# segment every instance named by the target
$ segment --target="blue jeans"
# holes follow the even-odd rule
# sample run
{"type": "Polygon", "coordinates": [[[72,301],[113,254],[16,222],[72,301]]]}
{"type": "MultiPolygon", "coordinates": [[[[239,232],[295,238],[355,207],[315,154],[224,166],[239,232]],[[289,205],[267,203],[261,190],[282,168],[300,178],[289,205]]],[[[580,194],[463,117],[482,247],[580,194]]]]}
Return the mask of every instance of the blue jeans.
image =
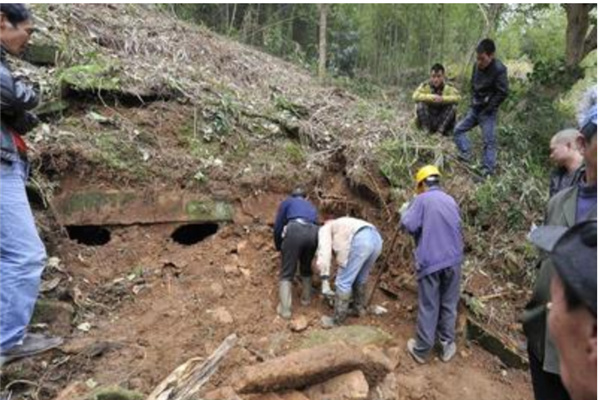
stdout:
{"type": "Polygon", "coordinates": [[[345,267],[338,269],[335,283],[336,291],[342,294],[351,294],[354,283],[362,284],[366,284],[370,271],[381,253],[382,247],[382,238],[375,228],[369,226],[359,229],[352,239],[347,263],[345,267]]]}
{"type": "Polygon", "coordinates": [[[4,163],[0,164],[0,350],[5,351],[22,341],[26,328],[30,321],[38,294],[42,272],[45,265],[46,255],[45,248],[37,232],[33,216],[26,193],[25,184],[27,177],[28,165],[20,160],[9,165],[4,163]]]}
{"type": "Polygon", "coordinates": [[[482,162],[485,172],[493,174],[496,164],[496,143],[495,132],[497,116],[496,111],[485,115],[470,108],[465,118],[460,121],[454,130],[454,139],[462,158],[469,160],[471,157],[471,144],[467,136],[467,132],[478,125],[480,126],[483,134],[484,151],[482,162]]]}
{"type": "Polygon", "coordinates": [[[461,272],[460,266],[444,268],[418,280],[418,305],[417,328],[417,344],[414,351],[420,356],[425,357],[434,345],[436,337],[443,343],[449,344],[455,341],[455,329],[457,314],[457,310],[460,294],[461,272]]]}

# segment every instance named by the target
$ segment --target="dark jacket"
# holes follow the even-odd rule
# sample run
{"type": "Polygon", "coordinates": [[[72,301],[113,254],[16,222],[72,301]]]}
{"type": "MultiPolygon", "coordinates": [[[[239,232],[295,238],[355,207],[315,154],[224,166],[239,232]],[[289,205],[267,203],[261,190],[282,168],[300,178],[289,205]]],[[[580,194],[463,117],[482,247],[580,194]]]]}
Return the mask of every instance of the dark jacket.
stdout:
{"type": "MultiPolygon", "coordinates": [[[[559,361],[558,352],[553,342],[547,332],[547,311],[545,306],[550,300],[550,285],[554,270],[553,263],[547,255],[543,254],[537,264],[538,269],[532,297],[525,310],[523,327],[528,340],[529,349],[543,364],[544,371],[559,375],[559,361]]],[[[577,185],[561,191],[549,200],[544,225],[571,227],[580,221],[576,220],[578,193],[581,188],[577,185]]],[[[596,219],[597,211],[595,207],[592,212],[583,220],[596,219]]]]}
{"type": "Polygon", "coordinates": [[[33,129],[38,122],[37,117],[28,111],[36,107],[38,103],[38,96],[32,86],[14,77],[7,63],[4,50],[2,49],[0,59],[0,119],[1,141],[1,153],[2,159],[12,161],[16,155],[17,151],[13,135],[23,135],[33,129]]]}
{"type": "Polygon", "coordinates": [[[582,181],[585,174],[585,168],[586,167],[582,166],[578,168],[572,173],[570,175],[565,168],[557,168],[551,173],[550,180],[549,195],[551,197],[566,188],[577,184],[582,181]]]}
{"type": "Polygon", "coordinates": [[[507,98],[509,87],[506,67],[499,60],[495,59],[484,70],[480,70],[475,63],[473,69],[471,82],[472,98],[472,107],[478,112],[487,114],[496,112],[503,101],[507,98]]]}
{"type": "Polygon", "coordinates": [[[274,240],[276,249],[280,251],[282,243],[282,236],[284,228],[290,220],[297,219],[303,219],[312,224],[316,224],[318,216],[316,208],[307,200],[301,197],[296,197],[290,196],[280,204],[275,221],[274,228],[274,240]]]}

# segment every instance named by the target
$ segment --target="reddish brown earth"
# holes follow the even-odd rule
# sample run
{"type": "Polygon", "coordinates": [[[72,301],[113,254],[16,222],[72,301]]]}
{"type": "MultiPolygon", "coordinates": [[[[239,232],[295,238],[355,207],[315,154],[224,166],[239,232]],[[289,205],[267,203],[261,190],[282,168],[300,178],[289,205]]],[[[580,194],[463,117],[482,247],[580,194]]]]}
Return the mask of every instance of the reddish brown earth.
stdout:
{"type": "MultiPolygon", "coordinates": [[[[311,331],[320,329],[319,318],[330,309],[316,296],[309,308],[299,306],[299,284],[294,299],[294,314],[308,318],[308,330],[294,334],[286,321],[276,317],[278,256],[272,244],[271,222],[282,194],[264,194],[248,196],[239,202],[235,222],[222,227],[217,234],[195,245],[185,246],[173,242],[169,237],[175,227],[169,225],[139,226],[111,229],[112,239],[105,246],[89,247],[61,238],[54,254],[60,257],[66,273],[52,272],[52,276],[68,277],[66,298],[77,305],[77,315],[70,331],[51,325],[49,330],[66,335],[66,343],[61,350],[9,366],[5,372],[6,379],[17,379],[17,371],[28,370],[27,378],[38,383],[38,399],[51,398],[72,381],[94,382],[100,385],[118,384],[147,394],[176,367],[192,357],[207,357],[232,332],[241,338],[209,383],[209,388],[231,384],[230,377],[239,367],[270,359],[293,350],[311,331]],[[85,322],[92,325],[87,333],[75,327],[85,322]]],[[[458,357],[447,365],[434,358],[425,366],[419,366],[402,350],[397,373],[401,399],[528,399],[532,397],[527,375],[524,371],[507,369],[494,357],[475,345],[461,343],[458,357]]],[[[415,321],[415,295],[405,291],[397,301],[378,291],[373,302],[387,308],[389,312],[383,316],[370,316],[360,319],[351,318],[347,323],[378,326],[394,338],[387,346],[405,348],[406,341],[412,334],[415,321]]],[[[26,384],[16,383],[13,388],[26,388],[26,384]]]]}

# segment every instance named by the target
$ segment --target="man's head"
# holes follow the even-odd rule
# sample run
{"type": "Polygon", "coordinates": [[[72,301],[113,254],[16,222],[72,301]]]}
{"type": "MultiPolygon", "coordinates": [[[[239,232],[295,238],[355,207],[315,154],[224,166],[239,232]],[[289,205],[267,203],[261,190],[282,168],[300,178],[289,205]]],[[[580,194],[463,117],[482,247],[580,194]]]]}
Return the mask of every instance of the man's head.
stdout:
{"type": "Polygon", "coordinates": [[[445,78],[445,70],[443,65],[438,63],[436,63],[431,67],[430,74],[430,83],[433,87],[438,88],[442,85],[444,84],[445,78]]]}
{"type": "Polygon", "coordinates": [[[486,68],[490,65],[493,60],[495,56],[496,48],[494,41],[488,38],[481,40],[476,49],[477,54],[476,59],[478,69],[482,70],[486,68]]]}
{"type": "Polygon", "coordinates": [[[12,55],[19,56],[25,51],[27,44],[34,29],[31,19],[31,16],[24,4],[8,4],[2,3],[0,6],[0,41],[3,49],[12,55]]]}
{"type": "Polygon", "coordinates": [[[554,164],[555,164],[559,167],[569,167],[572,163],[581,164],[581,154],[578,147],[577,140],[580,134],[578,130],[574,129],[566,129],[560,131],[553,136],[550,142],[550,158],[554,164]]]}
{"type": "Polygon", "coordinates": [[[573,400],[596,399],[597,322],[597,222],[594,220],[581,223],[570,228],[551,226],[539,228],[531,234],[531,240],[543,250],[547,251],[556,269],[556,274],[553,278],[551,286],[551,302],[548,320],[550,332],[560,354],[560,375],[573,400]]]}
{"type": "Polygon", "coordinates": [[[589,110],[585,118],[581,121],[580,134],[577,140],[578,146],[583,156],[586,167],[586,181],[588,185],[595,185],[597,180],[597,106],[593,105],[589,110]]]}
{"type": "Polygon", "coordinates": [[[440,178],[441,174],[439,170],[436,166],[432,165],[428,165],[421,168],[417,173],[415,177],[416,187],[416,191],[418,194],[422,193],[426,191],[431,187],[435,186],[439,186],[440,178]]]}
{"type": "Polygon", "coordinates": [[[301,187],[295,187],[297,188],[293,189],[290,195],[293,197],[307,198],[306,197],[306,191],[301,187]]]}

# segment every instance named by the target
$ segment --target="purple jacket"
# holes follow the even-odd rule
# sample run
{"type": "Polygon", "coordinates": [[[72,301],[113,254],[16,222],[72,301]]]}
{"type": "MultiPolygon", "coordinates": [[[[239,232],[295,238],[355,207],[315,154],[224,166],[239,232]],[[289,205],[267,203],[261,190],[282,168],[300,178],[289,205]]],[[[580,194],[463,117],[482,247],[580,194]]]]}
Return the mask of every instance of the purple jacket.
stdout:
{"type": "Polygon", "coordinates": [[[415,255],[417,266],[417,275],[418,279],[447,267],[460,266],[463,260],[463,240],[460,213],[459,208],[454,199],[437,187],[432,187],[427,191],[417,196],[412,202],[410,206],[402,216],[400,226],[414,236],[417,244],[415,255]]]}

